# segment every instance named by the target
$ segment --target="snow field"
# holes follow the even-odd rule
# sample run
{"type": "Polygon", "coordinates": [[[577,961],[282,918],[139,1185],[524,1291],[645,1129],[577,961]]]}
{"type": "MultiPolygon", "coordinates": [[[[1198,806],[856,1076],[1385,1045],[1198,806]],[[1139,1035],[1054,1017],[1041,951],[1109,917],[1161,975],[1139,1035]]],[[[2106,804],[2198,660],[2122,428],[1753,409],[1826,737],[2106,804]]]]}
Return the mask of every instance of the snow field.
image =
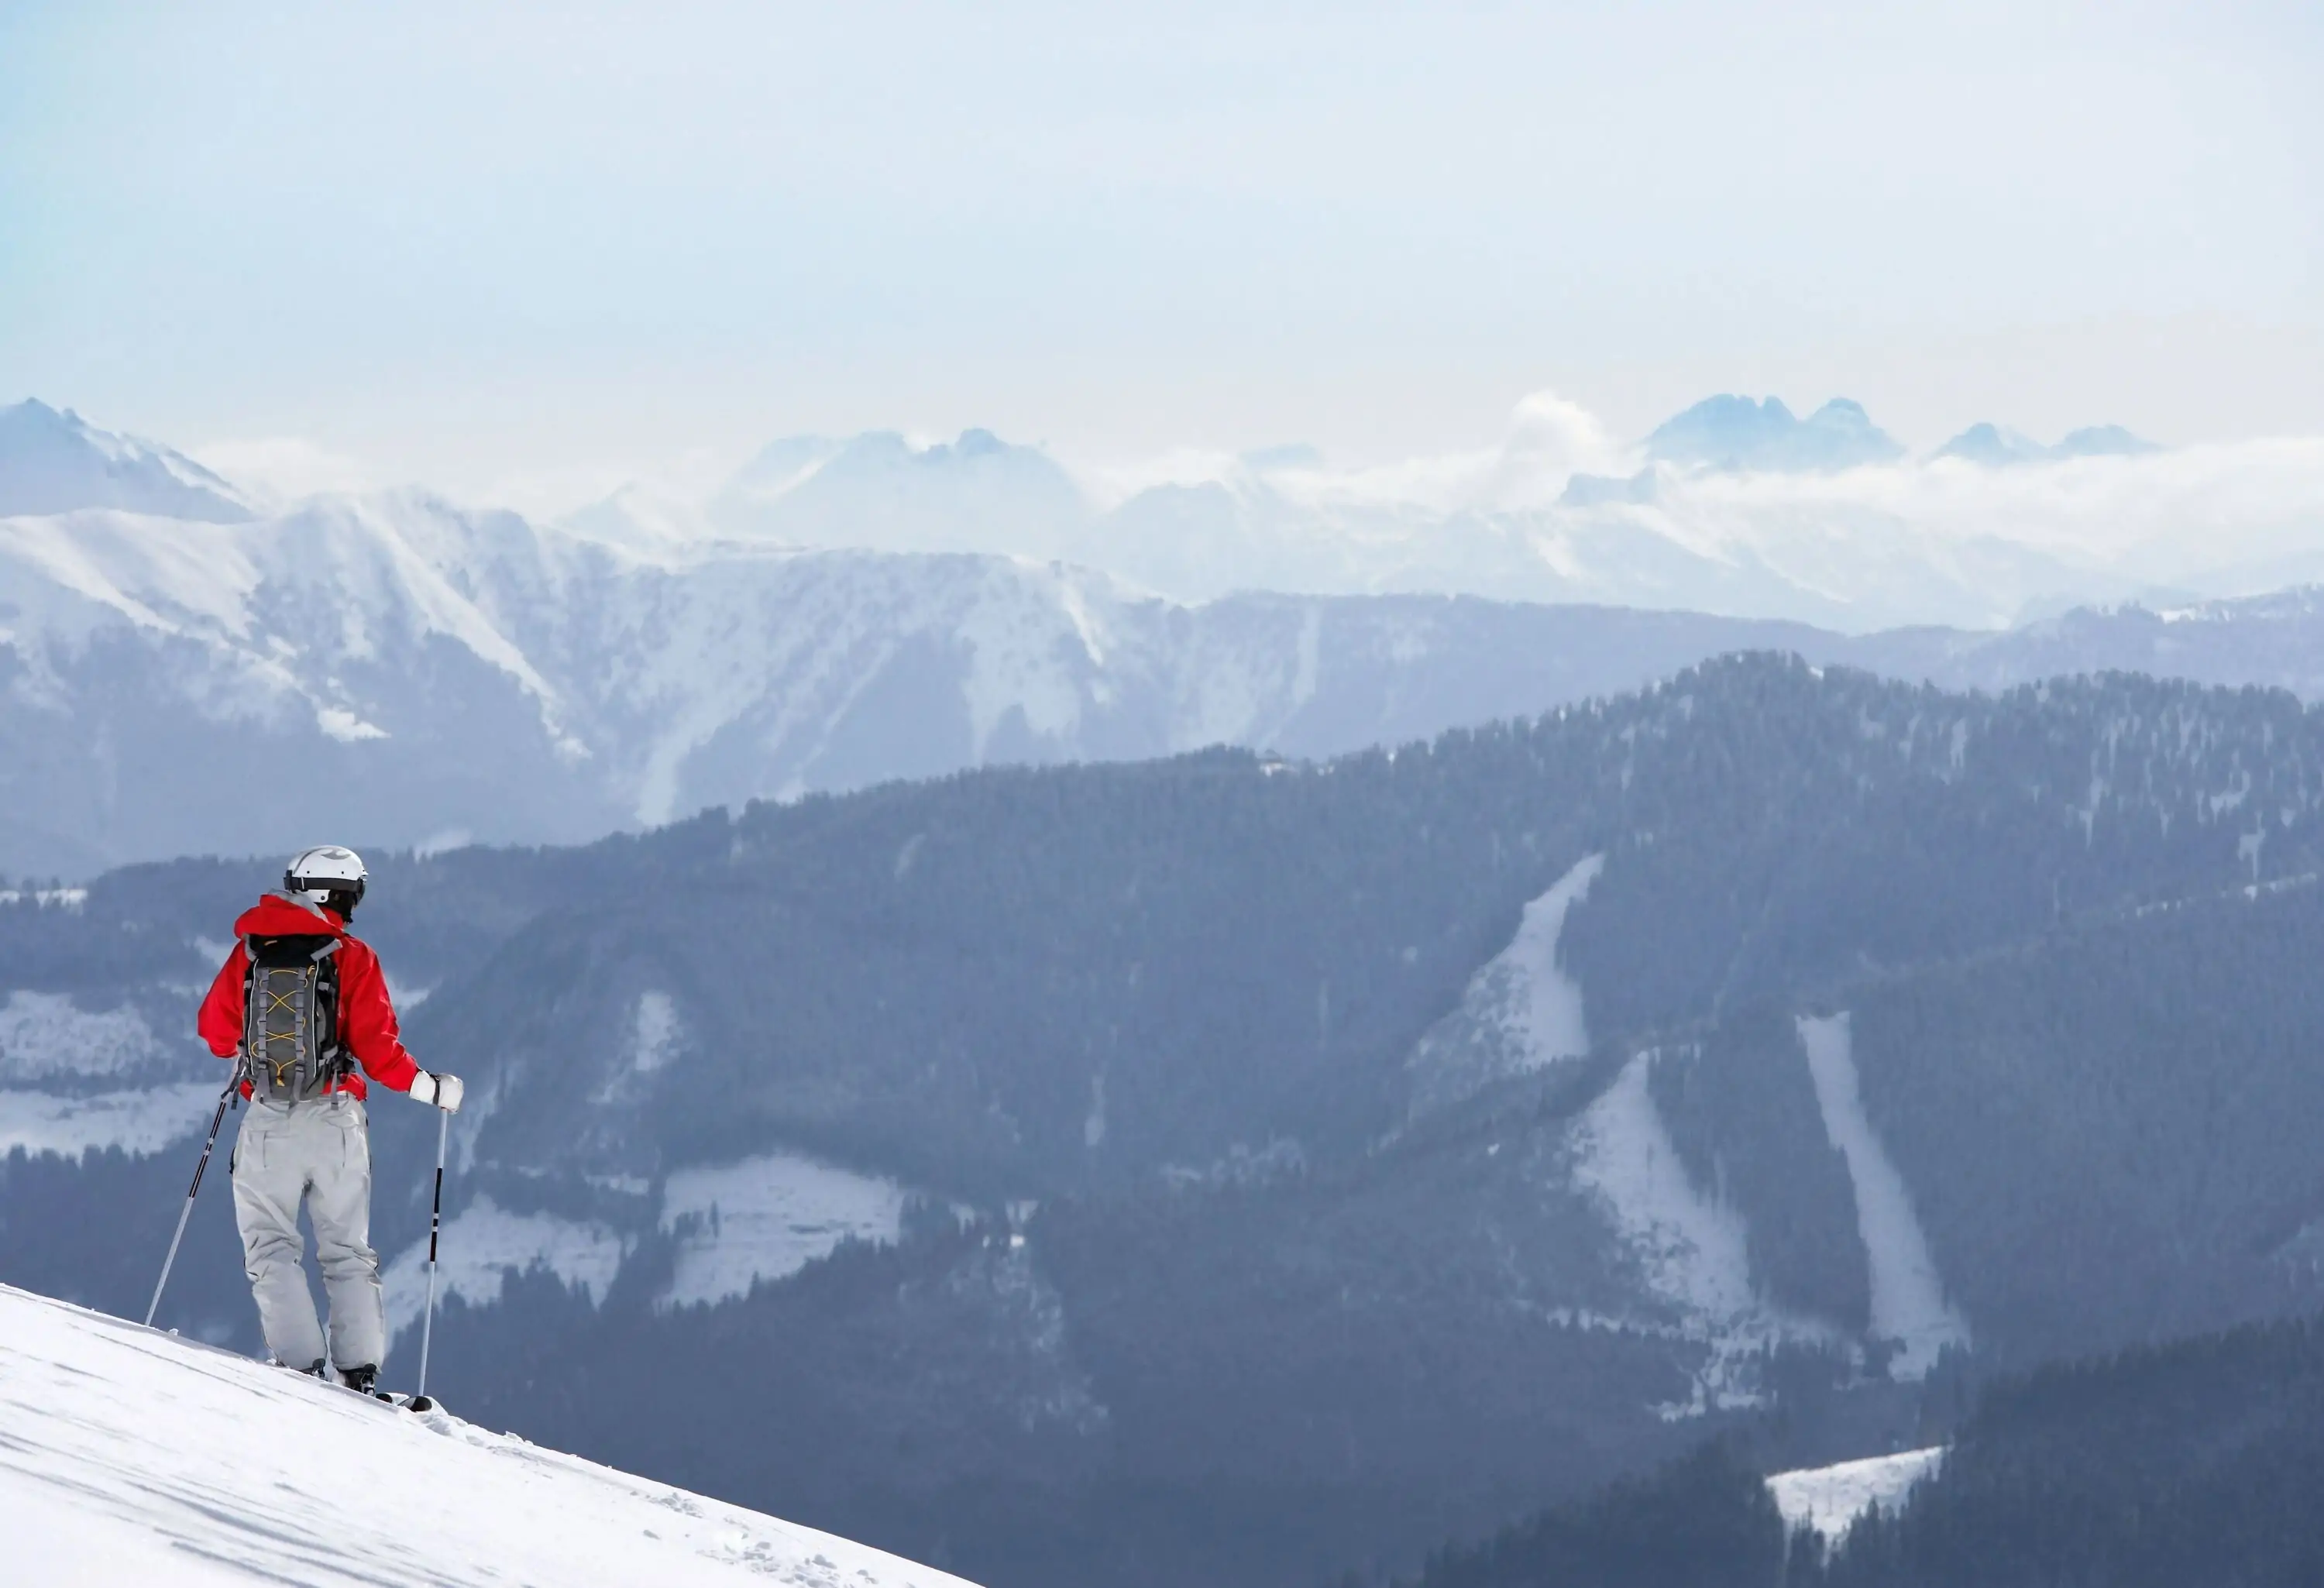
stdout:
{"type": "Polygon", "coordinates": [[[1846,1011],[1824,1018],[1800,1017],[1797,1026],[1828,1137],[1844,1157],[1854,1190],[1859,1232],[1867,1251],[1870,1294],[1870,1333],[1877,1338],[1898,1342],[1903,1349],[1890,1368],[1896,1379],[1924,1378],[1945,1346],[1969,1343],[1968,1325],[1947,1303],[1933,1257],[1903,1177],[1886,1152],[1865,1111],[1853,1055],[1850,1018],[1846,1011]]]}
{"type": "Polygon", "coordinates": [[[1590,1047],[1582,989],[1561,964],[1561,946],[1566,918],[1603,869],[1605,855],[1591,854],[1570,868],[1551,888],[1527,904],[1510,944],[1472,974],[1459,1006],[1427,1033],[1409,1060],[1417,1107],[1439,1106],[1471,1094],[1496,1081],[1584,1055],[1590,1047]]]}
{"type": "Polygon", "coordinates": [[[0,1159],[19,1149],[32,1155],[78,1157],[87,1151],[117,1148],[133,1157],[152,1155],[173,1143],[202,1134],[224,1085],[199,1083],[76,1096],[26,1090],[0,1090],[0,1159]]]}
{"type": "Polygon", "coordinates": [[[442,1412],[416,1416],[244,1359],[10,1288],[0,1286],[0,1537],[7,1539],[11,1579],[56,1588],[117,1588],[121,1584],[363,1583],[374,1588],[493,1588],[528,1583],[569,1588],[691,1588],[765,1582],[797,1588],[946,1588],[961,1580],[853,1543],[475,1427],[442,1412]]]}
{"type": "Polygon", "coordinates": [[[666,1184],[661,1223],[670,1229],[684,1218],[694,1222],[678,1251],[671,1287],[658,1301],[664,1307],[744,1297],[755,1280],[779,1280],[832,1252],[846,1239],[889,1243],[899,1237],[907,1193],[899,1184],[829,1166],[796,1154],[777,1153],[720,1167],[673,1171],[666,1184]]]}
{"type": "Polygon", "coordinates": [[[1769,1476],[1766,1484],[1788,1528],[1811,1528],[1827,1547],[1840,1541],[1857,1520],[1876,1509],[1892,1515],[1903,1509],[1915,1485],[1938,1472],[1944,1452],[1937,1447],[1848,1462],[1823,1468],[1800,1470],[1769,1476]]]}
{"type": "Polygon", "coordinates": [[[1655,1408],[1666,1420],[1760,1403],[1750,1362],[1771,1345],[1788,1339],[1828,1340],[1832,1331],[1811,1320],[1793,1317],[1766,1304],[1752,1281],[1747,1226],[1741,1214],[1698,1190],[1653,1099],[1648,1078],[1657,1050],[1648,1049],[1631,1057],[1605,1093],[1583,1113],[1570,1132],[1573,1186],[1594,1198],[1634,1263],[1646,1293],[1677,1313],[1681,1334],[1708,1343],[1711,1355],[1696,1376],[1692,1400],[1655,1408]]]}
{"type": "Polygon", "coordinates": [[[1566,918],[1572,905],[1584,898],[1604,866],[1605,855],[1598,853],[1576,863],[1548,891],[1527,905],[1517,935],[1501,960],[1522,973],[1523,993],[1517,1006],[1529,1068],[1586,1054],[1590,1047],[1581,989],[1562,965],[1559,950],[1566,918]]]}
{"type": "MultiPolygon", "coordinates": [[[[128,1005],[105,1011],[82,1011],[68,996],[20,990],[10,992],[5,1004],[0,1004],[0,1082],[17,1084],[44,1080],[119,1074],[161,1057],[162,1047],[143,1016],[128,1005]]],[[[223,1086],[226,1070],[220,1066],[218,1085],[223,1086]]]]}
{"type": "Polygon", "coordinates": [[[215,1079],[141,1087],[119,1087],[118,1079],[157,1065],[171,1053],[138,1010],[126,1004],[106,1011],[84,1010],[65,995],[16,989],[0,1005],[0,1159],[16,1151],[71,1157],[115,1147],[132,1156],[147,1156],[202,1131],[226,1081],[226,1066],[218,1065],[215,1079]],[[114,1077],[116,1089],[94,1093],[81,1088],[114,1077]]]}
{"type": "MultiPolygon", "coordinates": [[[[438,1284],[439,1298],[457,1294],[473,1306],[488,1306],[499,1301],[509,1269],[521,1273],[539,1263],[568,1286],[579,1286],[595,1300],[610,1288],[627,1250],[622,1237],[609,1227],[538,1214],[518,1214],[501,1208],[488,1196],[481,1196],[457,1214],[446,1220],[438,1242],[438,1284]]],[[[426,1297],[428,1242],[424,1236],[382,1269],[390,1340],[419,1323],[426,1297]]]]}
{"type": "Polygon", "coordinates": [[[1757,1301],[1749,1273],[1747,1225],[1736,1211],[1711,1202],[1697,1192],[1647,1087],[1652,1051],[1633,1056],[1607,1091],[1585,1112],[1574,1133],[1576,1185],[1599,1196],[1615,1227],[1639,1260],[1648,1288],[1691,1313],[1715,1318],[1736,1318],[1756,1310],[1757,1301]]]}
{"type": "MultiPolygon", "coordinates": [[[[661,1308],[745,1297],[755,1281],[775,1282],[830,1254],[849,1238],[888,1244],[899,1237],[908,1192],[896,1182],[857,1174],[795,1154],[778,1152],[728,1165],[677,1170],[667,1179],[660,1223],[667,1230],[687,1224],[678,1249],[671,1285],[656,1301],[661,1308]]],[[[473,1306],[489,1306],[500,1299],[508,1272],[540,1266],[595,1300],[605,1295],[633,1243],[611,1226],[540,1213],[517,1214],[481,1196],[445,1223],[438,1246],[438,1296],[459,1295],[473,1306]]],[[[417,1325],[425,1304],[428,1244],[423,1237],[385,1264],[383,1276],[391,1339],[417,1325]]]]}

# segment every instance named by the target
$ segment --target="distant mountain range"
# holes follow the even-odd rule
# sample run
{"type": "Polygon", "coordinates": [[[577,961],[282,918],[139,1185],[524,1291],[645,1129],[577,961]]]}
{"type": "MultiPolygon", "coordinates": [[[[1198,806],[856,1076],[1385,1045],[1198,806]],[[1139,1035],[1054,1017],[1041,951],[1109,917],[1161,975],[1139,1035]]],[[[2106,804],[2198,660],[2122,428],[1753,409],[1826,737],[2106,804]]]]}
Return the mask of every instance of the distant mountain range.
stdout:
{"type": "MultiPolygon", "coordinates": [[[[2138,608],[2089,611],[1996,633],[1923,629],[1850,636],[1796,622],[1419,595],[1241,595],[1187,605],[1083,568],[964,552],[788,549],[764,541],[680,540],[626,547],[412,493],[318,498],[276,516],[255,516],[229,485],[161,448],[110,437],[46,409],[17,408],[0,428],[40,467],[0,472],[0,494],[69,510],[0,520],[0,872],[77,875],[131,858],[280,848],[283,833],[332,828],[383,845],[569,840],[697,810],[997,763],[1135,759],[1222,743],[1315,758],[1624,690],[1726,651],[1768,648],[1913,678],[1987,687],[2112,667],[2324,694],[2324,614],[2310,594],[2200,605],[2165,618],[2138,608]]],[[[820,461],[833,472],[823,497],[776,496],[765,511],[843,517],[842,496],[884,480],[899,540],[935,535],[951,486],[1003,498],[1029,478],[1058,503],[1063,479],[1039,453],[974,437],[915,454],[893,439],[770,453],[746,478],[779,484],[820,461]]],[[[1660,589],[1655,549],[1607,530],[1605,555],[1631,560],[1634,600],[1660,589]]]]}
{"type": "Polygon", "coordinates": [[[2120,426],[2109,425],[2074,429],[2054,445],[2045,446],[2019,432],[1987,422],[1970,427],[1939,448],[1934,456],[1995,466],[2089,457],[2144,456],[2162,450],[2154,444],[2142,439],[2120,426]]]}
{"type": "MultiPolygon", "coordinates": [[[[1854,401],[1836,397],[1802,420],[1778,399],[1721,395],[1708,399],[1660,425],[1644,442],[1648,462],[1778,473],[1823,472],[1903,459],[1907,448],[1873,423],[1865,409],[1854,401]]],[[[1985,421],[1969,428],[1930,454],[1993,466],[2087,457],[2144,456],[2162,449],[2118,425],[2088,427],[2071,431],[2054,446],[2045,446],[2013,429],[1985,421]]]]}
{"type": "MultiPolygon", "coordinates": [[[[2195,557],[2166,555],[2135,574],[2121,523],[2102,556],[2015,518],[2006,503],[1947,531],[1922,522],[1895,482],[1832,486],[1863,465],[1895,465],[1909,485],[1921,466],[1855,402],[1840,398],[1799,420],[1779,400],[1720,396],[1663,424],[1636,450],[1644,466],[1629,475],[1540,473],[1523,449],[1404,478],[1335,473],[1310,448],[1277,448],[1218,465],[1207,476],[1150,485],[1102,504],[1047,453],[971,429],[953,442],[917,447],[894,432],[776,441],[705,501],[681,503],[632,485],[561,520],[561,528],[655,556],[673,546],[721,537],[797,547],[1006,553],[1097,568],[1177,601],[1201,601],[1250,589],[1320,594],[1459,593],[1530,601],[1646,605],[1801,621],[1857,632],[1911,622],[1994,626],[2039,609],[2167,591],[2250,592],[2172,582],[2195,557]]],[[[2105,456],[2133,459],[2152,449],[2118,429],[2084,430],[2049,448],[1983,425],[1940,453],[1993,466],[2105,456]]]]}

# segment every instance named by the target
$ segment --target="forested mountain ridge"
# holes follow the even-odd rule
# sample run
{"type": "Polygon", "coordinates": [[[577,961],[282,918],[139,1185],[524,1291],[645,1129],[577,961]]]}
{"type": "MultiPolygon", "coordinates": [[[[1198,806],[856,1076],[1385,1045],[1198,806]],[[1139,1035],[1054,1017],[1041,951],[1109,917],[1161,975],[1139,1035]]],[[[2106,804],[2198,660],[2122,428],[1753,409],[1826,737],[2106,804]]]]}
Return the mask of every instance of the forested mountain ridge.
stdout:
{"type": "MultiPolygon", "coordinates": [[[[1399,749],[1305,764],[1225,752],[1140,765],[993,771],[742,810],[571,851],[472,851],[381,863],[363,922],[405,989],[413,1045],[475,1088],[456,1128],[446,1386],[521,1429],[997,1577],[1030,1582],[1277,1581],[1410,1554],[1681,1448],[1712,1426],[1777,1417],[1805,1461],[1915,1436],[1925,1390],[1965,1362],[2015,1362],[2315,1305],[2324,1187],[2301,1149],[2324,1015],[2304,989],[2324,938],[2318,835],[2324,718],[2288,695],[2107,677],[1968,697],[1758,656],[1704,665],[1655,689],[1399,749]],[[855,1430],[802,1456],[755,1436],[770,1419],[855,1430]],[[754,1366],[697,1394],[669,1365],[708,1353],[754,1366]],[[1185,1524],[1221,1515],[1197,1557],[1185,1524]]],[[[208,1072],[171,1039],[263,869],[201,862],[114,872],[79,900],[0,907],[10,1106],[80,1122],[208,1072]],[[57,1058],[99,1029],[113,1033],[105,1066],[57,1058]]],[[[8,1277],[124,1306],[151,1281],[130,1231],[166,1223],[179,1166],[126,1152],[13,1160],[9,1196],[69,1210],[61,1225],[0,1224],[8,1277]]],[[[208,1208],[216,1267],[179,1305],[225,1338],[248,1332],[219,1210],[208,1208]]],[[[381,1161],[420,1161],[422,1120],[382,1100],[381,1161]]],[[[424,1207],[383,1199],[380,1244],[408,1258],[424,1207]]]]}
{"type": "MultiPolygon", "coordinates": [[[[1711,1445],[1652,1474],[1551,1509],[1481,1543],[1449,1546],[1402,1583],[1408,1588],[1537,1588],[1541,1583],[1619,1583],[1626,1588],[1762,1588],[1778,1583],[1810,1588],[2060,1588],[2100,1581],[2118,1588],[2180,1588],[2190,1583],[2236,1583],[2255,1588],[2303,1588],[2324,1568],[2324,1536],[2317,1527],[2312,1497],[2324,1472],[2324,1341],[2312,1320],[2246,1328],[2043,1368],[1994,1383],[1903,1505],[1868,1509],[1831,1545],[1804,1530],[1790,1535],[1748,1445],[1711,1445]]],[[[1348,1588],[1380,1580],[1351,1574],[1348,1588]]]]}

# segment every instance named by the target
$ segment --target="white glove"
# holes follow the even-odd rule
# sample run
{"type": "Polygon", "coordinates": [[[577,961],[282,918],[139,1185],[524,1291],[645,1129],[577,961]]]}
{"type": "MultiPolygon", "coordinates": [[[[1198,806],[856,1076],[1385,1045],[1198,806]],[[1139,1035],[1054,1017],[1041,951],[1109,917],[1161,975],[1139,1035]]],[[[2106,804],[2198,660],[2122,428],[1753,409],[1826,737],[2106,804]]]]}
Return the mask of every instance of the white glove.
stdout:
{"type": "Polygon", "coordinates": [[[447,1074],[438,1074],[420,1070],[410,1085],[408,1094],[416,1101],[430,1103],[448,1113],[457,1113],[463,1102],[465,1088],[459,1077],[447,1074]]]}

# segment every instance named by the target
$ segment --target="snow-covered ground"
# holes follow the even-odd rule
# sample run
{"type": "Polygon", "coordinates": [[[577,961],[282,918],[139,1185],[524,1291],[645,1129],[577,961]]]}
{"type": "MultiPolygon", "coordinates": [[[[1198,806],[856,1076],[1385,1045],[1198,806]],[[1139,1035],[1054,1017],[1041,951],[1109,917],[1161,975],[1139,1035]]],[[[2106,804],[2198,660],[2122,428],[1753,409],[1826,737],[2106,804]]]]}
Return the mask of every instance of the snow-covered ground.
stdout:
{"type": "Polygon", "coordinates": [[[128,1005],[107,1011],[87,1011],[61,994],[19,990],[11,992],[0,1008],[0,1082],[21,1083],[116,1075],[152,1061],[163,1048],[142,1014],[128,1005]]]}
{"type": "Polygon", "coordinates": [[[1584,899],[1604,866],[1605,855],[1594,853],[1572,866],[1552,887],[1528,903],[1510,945],[1474,974],[1459,1005],[1426,1034],[1409,1059],[1415,1113],[1454,1103],[1505,1077],[1586,1054],[1590,1047],[1582,988],[1563,965],[1561,946],[1572,906],[1584,899]]]}
{"type": "Polygon", "coordinates": [[[791,1153],[776,1153],[724,1166],[686,1168],[669,1175],[661,1219],[667,1228],[687,1223],[678,1246],[670,1288],[659,1300],[663,1306],[724,1300],[746,1295],[754,1280],[776,1281],[827,1255],[847,1239],[891,1243],[899,1234],[907,1193],[894,1181],[858,1174],[791,1153]]]}
{"type": "Polygon", "coordinates": [[[128,1003],[104,1010],[86,1009],[63,994],[17,989],[0,1001],[0,1159],[19,1149],[32,1156],[77,1157],[87,1151],[117,1149],[133,1157],[149,1155],[204,1131],[225,1081],[227,1066],[217,1065],[215,1078],[136,1085],[181,1069],[175,1061],[199,1050],[188,1034],[174,1048],[158,1036],[142,1012],[128,1003]]]}
{"type": "Polygon", "coordinates": [[[1864,1109],[1854,1057],[1850,1017],[1844,1012],[1823,1018],[1801,1018],[1797,1023],[1828,1137],[1844,1157],[1854,1190],[1859,1231],[1867,1251],[1870,1296],[1870,1333],[1877,1338],[1898,1342],[1902,1348],[1890,1371],[1897,1379],[1924,1378],[1945,1346],[1969,1343],[1968,1325],[1945,1299],[1941,1279],[1904,1177],[1886,1151],[1864,1109]]]}
{"type": "MultiPolygon", "coordinates": [[[[473,1306],[488,1306],[499,1301],[508,1273],[543,1266],[566,1284],[582,1288],[594,1301],[602,1299],[619,1270],[626,1248],[621,1234],[605,1225],[537,1213],[517,1214],[498,1206],[489,1196],[483,1196],[446,1223],[438,1244],[438,1295],[459,1295],[473,1306]]],[[[418,1322],[425,1304],[428,1243],[423,1237],[388,1262],[382,1275],[391,1338],[418,1322]]]]}
{"type": "Polygon", "coordinates": [[[1647,1297],[1674,1316],[1683,1334],[1709,1343],[1711,1355],[1697,1374],[1692,1401],[1656,1408],[1665,1418],[1699,1415],[1711,1408],[1758,1404],[1755,1363],[1766,1349],[1787,1339],[1823,1340],[1830,1331],[1811,1320],[1791,1317],[1764,1301],[1750,1269],[1748,1226],[1738,1210],[1697,1187],[1654,1100],[1648,1078],[1657,1050],[1634,1055],[1602,1095],[1583,1113],[1571,1132],[1573,1185],[1594,1200],[1632,1264],[1647,1297]]]}
{"type": "Polygon", "coordinates": [[[1795,1530],[1803,1527],[1812,1529],[1827,1546],[1838,1542],[1857,1520],[1875,1509],[1893,1514],[1903,1508],[1914,1486],[1938,1470],[1944,1452],[1936,1447],[1848,1462],[1822,1468],[1799,1470],[1770,1476],[1766,1483],[1787,1526],[1795,1530]]]}
{"type": "Polygon", "coordinates": [[[202,1083],[73,1096],[32,1090],[0,1089],[0,1159],[21,1149],[30,1156],[51,1154],[72,1158],[88,1151],[116,1148],[132,1157],[150,1156],[179,1140],[201,1135],[219,1097],[220,1086],[202,1083]]]}
{"type": "Polygon", "coordinates": [[[847,1541],[476,1428],[442,1412],[418,1417],[262,1364],[7,1287],[0,1287],[0,1528],[11,1580],[60,1588],[283,1583],[438,1588],[535,1583],[573,1588],[770,1583],[805,1588],[943,1588],[962,1580],[847,1541]]]}

